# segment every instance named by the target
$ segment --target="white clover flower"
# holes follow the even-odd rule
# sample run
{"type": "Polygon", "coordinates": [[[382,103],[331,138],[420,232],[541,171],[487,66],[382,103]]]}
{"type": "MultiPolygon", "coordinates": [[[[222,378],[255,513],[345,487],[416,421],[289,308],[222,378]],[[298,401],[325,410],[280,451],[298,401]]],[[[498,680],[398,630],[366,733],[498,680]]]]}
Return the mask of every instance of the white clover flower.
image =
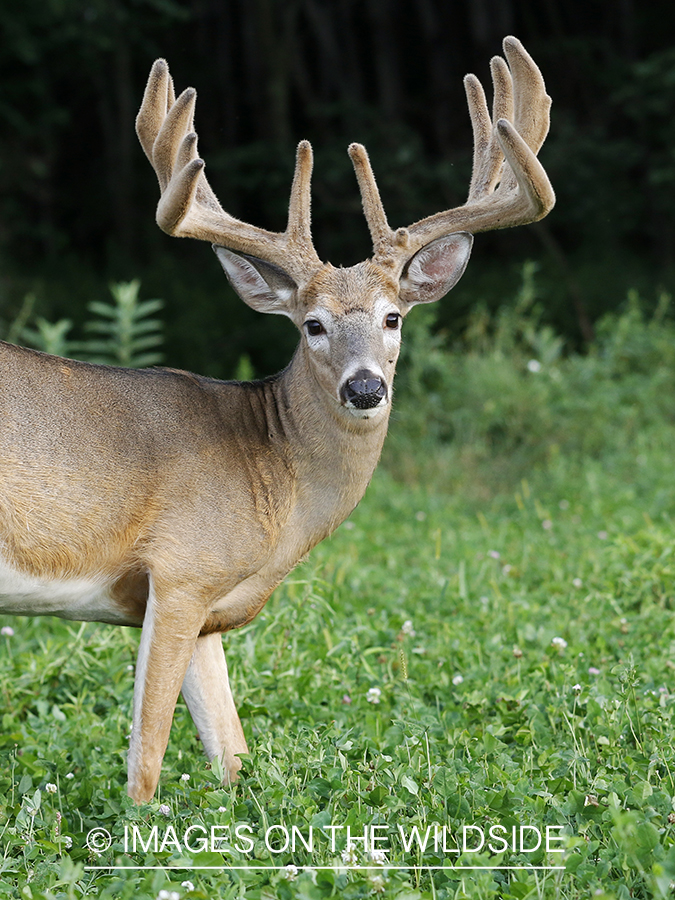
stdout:
{"type": "Polygon", "coordinates": [[[581,578],[577,577],[573,579],[572,583],[575,588],[580,588],[583,586],[583,582],[581,578]]]}
{"type": "Polygon", "coordinates": [[[542,528],[545,530],[551,530],[553,527],[553,522],[549,519],[544,519],[541,524],[542,524],[542,528]]]}
{"type": "Polygon", "coordinates": [[[600,674],[600,669],[594,666],[590,666],[588,669],[588,674],[596,676],[600,674]]]}
{"type": "Polygon", "coordinates": [[[401,628],[401,632],[412,637],[416,635],[413,625],[412,620],[408,619],[403,624],[401,628]]]}
{"type": "Polygon", "coordinates": [[[581,684],[577,683],[578,684],[573,685],[572,690],[576,693],[580,693],[582,689],[582,688],[581,684]]]}
{"type": "Polygon", "coordinates": [[[463,683],[464,679],[462,675],[458,673],[453,677],[452,681],[453,685],[458,685],[462,683],[463,683]]]}
{"type": "Polygon", "coordinates": [[[385,889],[386,882],[383,876],[378,874],[370,877],[369,881],[374,892],[379,893],[383,893],[385,889]]]}
{"type": "Polygon", "coordinates": [[[158,809],[159,814],[166,816],[170,816],[171,812],[169,805],[165,804],[161,804],[158,809]]]}
{"type": "Polygon", "coordinates": [[[358,861],[358,855],[356,849],[354,845],[350,845],[342,851],[341,856],[343,862],[349,865],[355,865],[358,861]]]}
{"type": "Polygon", "coordinates": [[[597,535],[599,539],[604,540],[608,539],[608,532],[605,530],[600,530],[597,535]]]}
{"type": "Polygon", "coordinates": [[[371,687],[368,691],[366,695],[366,700],[371,703],[376,704],[380,703],[381,691],[378,687],[371,687]]]}
{"type": "Polygon", "coordinates": [[[187,773],[183,773],[180,780],[185,783],[189,782],[191,776],[187,773]]]}
{"type": "Polygon", "coordinates": [[[561,652],[568,646],[567,641],[563,638],[557,636],[553,638],[551,643],[561,652]]]}
{"type": "Polygon", "coordinates": [[[188,891],[194,891],[194,886],[192,882],[188,881],[185,881],[181,883],[182,888],[183,887],[188,891]]]}
{"type": "Polygon", "coordinates": [[[299,872],[298,867],[292,864],[288,864],[282,871],[283,877],[289,881],[295,881],[299,872]]]}
{"type": "Polygon", "coordinates": [[[493,550],[489,550],[487,555],[494,559],[500,559],[500,555],[499,551],[493,550]]]}
{"type": "Polygon", "coordinates": [[[52,783],[46,783],[45,787],[45,791],[49,793],[55,793],[57,792],[57,788],[56,784],[52,783]]]}
{"type": "Polygon", "coordinates": [[[509,564],[505,564],[502,568],[502,574],[507,575],[511,572],[512,568],[513,567],[509,564]]]}
{"type": "Polygon", "coordinates": [[[528,361],[527,366],[528,371],[535,373],[539,372],[541,369],[541,364],[537,359],[532,359],[528,361]]]}
{"type": "Polygon", "coordinates": [[[75,777],[73,772],[68,772],[67,774],[66,772],[65,778],[69,780],[73,779],[75,777]]]}
{"type": "Polygon", "coordinates": [[[385,865],[386,861],[386,853],[383,849],[379,848],[373,848],[369,853],[370,860],[377,865],[385,865]]]}
{"type": "Polygon", "coordinates": [[[227,808],[224,806],[220,806],[217,811],[220,813],[224,813],[227,812],[227,808]]]}
{"type": "Polygon", "coordinates": [[[0,630],[1,635],[9,637],[14,636],[15,633],[13,628],[10,626],[3,626],[0,630]]]}
{"type": "Polygon", "coordinates": [[[73,841],[71,837],[67,835],[63,837],[63,842],[66,849],[71,849],[73,845],[73,841]]]}

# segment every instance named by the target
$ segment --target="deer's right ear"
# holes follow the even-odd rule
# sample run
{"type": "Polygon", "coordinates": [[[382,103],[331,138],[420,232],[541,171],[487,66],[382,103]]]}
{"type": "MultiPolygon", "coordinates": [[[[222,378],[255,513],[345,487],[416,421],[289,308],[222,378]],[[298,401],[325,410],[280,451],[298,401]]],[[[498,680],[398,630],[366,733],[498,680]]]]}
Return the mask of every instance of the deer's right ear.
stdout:
{"type": "Polygon", "coordinates": [[[259,312],[292,316],[292,302],[297,290],[297,284],[283,269],[256,257],[235,253],[223,247],[213,244],[213,248],[234,289],[247,305],[259,312]]]}

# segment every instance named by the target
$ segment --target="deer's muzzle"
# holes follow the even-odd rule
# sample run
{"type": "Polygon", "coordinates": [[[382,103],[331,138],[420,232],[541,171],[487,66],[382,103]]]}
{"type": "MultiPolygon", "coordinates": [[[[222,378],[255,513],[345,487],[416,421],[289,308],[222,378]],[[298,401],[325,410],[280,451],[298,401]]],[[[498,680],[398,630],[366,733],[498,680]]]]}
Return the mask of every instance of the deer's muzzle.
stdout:
{"type": "Polygon", "coordinates": [[[342,402],[358,409],[370,409],[378,406],[387,395],[387,386],[383,379],[374,373],[367,370],[360,370],[344,382],[341,389],[342,402]]]}

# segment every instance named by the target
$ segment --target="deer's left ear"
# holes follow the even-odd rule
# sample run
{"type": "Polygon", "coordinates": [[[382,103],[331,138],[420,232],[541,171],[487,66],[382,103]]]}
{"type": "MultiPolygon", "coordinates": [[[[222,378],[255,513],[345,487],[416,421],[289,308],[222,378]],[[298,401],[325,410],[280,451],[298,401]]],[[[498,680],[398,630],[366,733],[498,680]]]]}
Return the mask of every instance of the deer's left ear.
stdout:
{"type": "Polygon", "coordinates": [[[435,240],[425,246],[414,255],[407,264],[400,281],[399,298],[406,309],[420,303],[434,302],[442,297],[457,283],[464,271],[468,262],[473,242],[473,236],[465,232],[458,232],[435,240]]]}

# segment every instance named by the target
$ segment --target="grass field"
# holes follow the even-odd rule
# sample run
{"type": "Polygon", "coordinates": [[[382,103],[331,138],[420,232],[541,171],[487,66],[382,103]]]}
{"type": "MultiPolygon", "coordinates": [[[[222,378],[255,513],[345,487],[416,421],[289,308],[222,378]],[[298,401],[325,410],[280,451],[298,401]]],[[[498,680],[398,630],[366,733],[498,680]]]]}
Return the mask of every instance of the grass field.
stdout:
{"type": "MultiPolygon", "coordinates": [[[[4,619],[0,673],[2,732],[0,736],[0,896],[28,898],[89,896],[173,900],[184,897],[311,898],[642,898],[671,896],[675,873],[675,659],[673,526],[675,426],[665,413],[643,423],[610,430],[602,446],[574,454],[552,443],[535,466],[512,469],[499,480],[471,481],[489,469],[489,457],[457,451],[457,469],[442,480],[440,451],[432,479],[395,480],[396,458],[380,469],[361,507],[283,584],[254,623],[224,638],[233,684],[251,750],[239,785],[225,790],[203,758],[187,709],[179,704],[156,801],[136,809],[125,795],[125,755],[131,719],[133,668],[138,635],[131,630],[42,619],[4,619]]],[[[394,427],[392,453],[405,443],[394,427]]]]}

